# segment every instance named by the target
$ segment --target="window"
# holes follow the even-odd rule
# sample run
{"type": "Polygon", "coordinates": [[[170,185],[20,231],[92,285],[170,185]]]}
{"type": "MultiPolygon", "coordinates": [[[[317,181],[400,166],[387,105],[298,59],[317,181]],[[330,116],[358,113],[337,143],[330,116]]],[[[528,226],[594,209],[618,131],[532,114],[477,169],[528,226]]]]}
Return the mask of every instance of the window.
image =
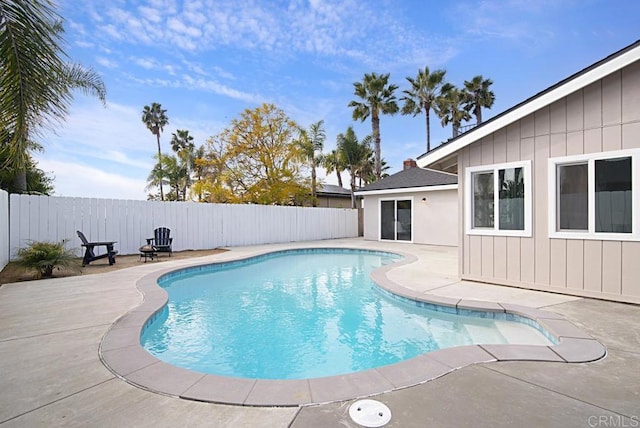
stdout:
{"type": "Polygon", "coordinates": [[[558,208],[559,212],[558,221],[558,228],[561,230],[588,230],[588,224],[587,214],[588,208],[588,175],[586,162],[578,164],[558,165],[557,170],[559,186],[558,193],[558,208]]]}
{"type": "Polygon", "coordinates": [[[634,217],[638,217],[638,189],[640,185],[637,181],[640,150],[620,151],[549,159],[549,237],[585,239],[599,239],[636,240],[640,239],[634,217]]]}
{"type": "Polygon", "coordinates": [[[530,161],[466,168],[466,191],[468,203],[466,214],[466,229],[468,234],[502,235],[509,236],[531,236],[531,198],[530,161]]]}
{"type": "Polygon", "coordinates": [[[474,228],[494,228],[494,176],[493,172],[487,173],[486,172],[473,174],[474,195],[473,206],[473,212],[474,228]]]}

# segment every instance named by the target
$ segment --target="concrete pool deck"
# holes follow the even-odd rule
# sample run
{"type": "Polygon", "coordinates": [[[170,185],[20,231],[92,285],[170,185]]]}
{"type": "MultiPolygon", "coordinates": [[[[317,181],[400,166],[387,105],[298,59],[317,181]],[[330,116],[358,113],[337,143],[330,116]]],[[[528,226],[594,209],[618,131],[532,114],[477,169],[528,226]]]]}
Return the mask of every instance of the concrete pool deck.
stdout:
{"type": "MultiPolygon", "coordinates": [[[[392,269],[386,273],[388,279],[418,293],[427,292],[445,298],[500,302],[545,309],[562,315],[607,347],[607,357],[591,363],[568,364],[563,362],[491,362],[466,366],[426,383],[372,397],[388,405],[393,415],[388,426],[507,426],[517,424],[524,426],[607,426],[639,426],[640,419],[640,307],[491,285],[461,282],[457,278],[457,249],[405,244],[370,242],[358,239],[234,248],[229,252],[197,259],[163,262],[162,269],[249,256],[263,251],[299,247],[350,247],[390,250],[414,254],[420,261],[392,269]]],[[[297,427],[358,426],[348,418],[348,408],[352,401],[301,407],[259,407],[213,404],[180,399],[152,392],[130,385],[105,367],[98,356],[102,338],[115,321],[143,302],[135,283],[160,268],[152,263],[110,273],[4,285],[0,289],[0,425],[7,426],[289,426],[297,427]]]]}

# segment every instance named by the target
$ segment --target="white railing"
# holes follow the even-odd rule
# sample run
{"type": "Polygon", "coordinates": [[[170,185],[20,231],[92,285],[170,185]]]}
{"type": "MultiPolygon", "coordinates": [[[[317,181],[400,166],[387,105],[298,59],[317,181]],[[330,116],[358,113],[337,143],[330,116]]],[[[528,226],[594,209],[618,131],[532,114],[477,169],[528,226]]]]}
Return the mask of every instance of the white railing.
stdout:
{"type": "Polygon", "coordinates": [[[0,271],[6,266],[9,261],[10,257],[9,234],[9,196],[6,191],[0,190],[0,271]]]}
{"type": "Polygon", "coordinates": [[[80,241],[76,234],[77,230],[83,231],[89,241],[117,241],[116,248],[120,254],[135,254],[148,237],[152,237],[154,228],[163,226],[171,229],[174,251],[248,245],[354,237],[358,236],[357,210],[349,209],[219,204],[210,204],[190,202],[162,202],[20,195],[12,194],[9,199],[9,255],[14,258],[18,249],[27,245],[31,241],[68,241],[67,247],[76,249],[79,256],[81,252],[80,241]]]}

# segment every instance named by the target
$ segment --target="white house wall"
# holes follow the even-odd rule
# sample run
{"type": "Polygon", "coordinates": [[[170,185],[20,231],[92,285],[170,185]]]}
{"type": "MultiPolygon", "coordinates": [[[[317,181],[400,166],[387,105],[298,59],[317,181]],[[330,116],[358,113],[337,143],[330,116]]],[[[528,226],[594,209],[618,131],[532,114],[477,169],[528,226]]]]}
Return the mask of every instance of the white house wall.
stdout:
{"type": "Polygon", "coordinates": [[[413,222],[413,243],[420,244],[454,246],[458,245],[458,201],[457,190],[440,190],[432,191],[364,196],[364,240],[379,240],[379,224],[380,210],[379,203],[381,199],[386,200],[395,199],[399,200],[413,198],[413,222]],[[421,201],[426,197],[426,202],[421,201]]]}
{"type": "MultiPolygon", "coordinates": [[[[473,236],[464,234],[464,224],[460,221],[460,276],[463,278],[580,295],[640,303],[640,242],[626,241],[566,239],[549,238],[548,219],[548,193],[548,159],[555,157],[640,148],[640,62],[636,62],[466,147],[458,153],[459,186],[461,195],[465,186],[465,167],[528,160],[532,161],[533,195],[533,237],[473,236]]],[[[465,198],[460,195],[459,201],[463,213],[465,198]]]]}

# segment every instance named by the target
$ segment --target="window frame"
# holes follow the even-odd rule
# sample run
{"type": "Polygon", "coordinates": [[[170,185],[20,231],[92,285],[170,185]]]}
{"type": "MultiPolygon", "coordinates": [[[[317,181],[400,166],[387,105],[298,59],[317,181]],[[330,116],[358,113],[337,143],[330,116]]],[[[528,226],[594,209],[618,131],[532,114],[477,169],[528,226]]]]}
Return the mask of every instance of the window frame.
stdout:
{"type": "Polygon", "coordinates": [[[532,200],[533,196],[532,191],[532,175],[531,171],[532,165],[531,160],[520,161],[469,167],[465,168],[465,231],[467,235],[505,236],[524,237],[532,237],[532,200]],[[499,229],[499,183],[499,170],[511,169],[514,168],[522,168],[523,172],[524,186],[524,230],[506,230],[499,229]],[[493,173],[494,187],[494,223],[493,228],[473,228],[473,221],[474,193],[473,178],[474,173],[493,173]]]}
{"type": "Polygon", "coordinates": [[[549,158],[548,163],[548,232],[549,238],[568,239],[602,240],[629,241],[640,241],[640,149],[629,149],[549,158]],[[631,186],[632,190],[631,197],[632,214],[631,215],[632,229],[631,233],[617,232],[596,232],[596,196],[595,161],[631,157],[631,186]],[[557,167],[563,165],[568,165],[582,163],[587,163],[588,195],[588,230],[558,230],[557,223],[559,217],[557,167]]]}

